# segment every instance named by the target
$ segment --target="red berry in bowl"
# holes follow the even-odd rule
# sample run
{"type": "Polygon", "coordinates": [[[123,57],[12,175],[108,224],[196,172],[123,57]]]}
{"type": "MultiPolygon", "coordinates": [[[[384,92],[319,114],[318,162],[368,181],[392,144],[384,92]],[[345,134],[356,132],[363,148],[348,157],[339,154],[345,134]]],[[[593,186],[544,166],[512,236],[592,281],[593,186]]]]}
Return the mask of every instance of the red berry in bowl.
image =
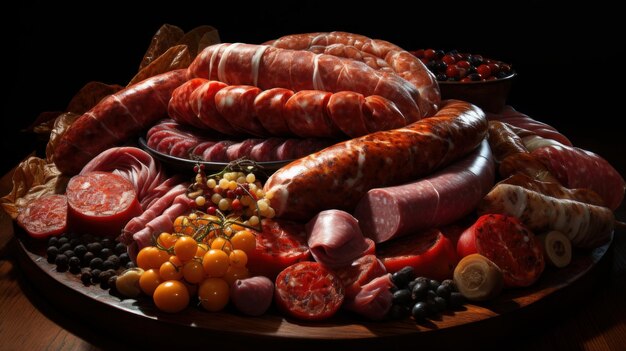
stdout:
{"type": "Polygon", "coordinates": [[[476,68],[477,72],[481,77],[481,78],[485,79],[491,76],[492,74],[491,68],[487,65],[485,64],[478,66],[477,69],[476,68]]]}

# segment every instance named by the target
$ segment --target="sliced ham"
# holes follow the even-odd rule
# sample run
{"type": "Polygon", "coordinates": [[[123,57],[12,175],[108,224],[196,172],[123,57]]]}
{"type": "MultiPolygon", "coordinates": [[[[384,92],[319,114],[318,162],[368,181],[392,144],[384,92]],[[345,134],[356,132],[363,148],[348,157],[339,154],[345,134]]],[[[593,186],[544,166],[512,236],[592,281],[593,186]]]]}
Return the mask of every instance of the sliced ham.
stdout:
{"type": "Polygon", "coordinates": [[[81,174],[94,171],[100,171],[109,172],[120,175],[130,181],[134,187],[143,210],[145,210],[153,194],[154,189],[160,185],[167,179],[161,168],[160,164],[155,161],[150,154],[140,149],[133,147],[114,147],[103,152],[93,159],[81,169],[81,174]]]}
{"type": "Polygon", "coordinates": [[[314,258],[318,262],[330,268],[337,268],[349,265],[357,258],[367,253],[373,252],[374,248],[374,242],[364,237],[361,231],[357,220],[347,212],[338,210],[327,210],[321,212],[309,221],[306,226],[309,247],[314,258]]]}
{"type": "Polygon", "coordinates": [[[337,269],[335,272],[344,285],[345,298],[349,300],[354,298],[361,291],[362,287],[374,279],[388,273],[382,262],[373,254],[368,254],[357,259],[348,266],[337,269]]]}
{"type": "Polygon", "coordinates": [[[393,296],[390,289],[393,285],[390,274],[386,274],[374,279],[362,287],[354,298],[344,300],[343,308],[349,310],[372,320],[380,320],[386,317],[392,305],[392,300],[393,296]]]}

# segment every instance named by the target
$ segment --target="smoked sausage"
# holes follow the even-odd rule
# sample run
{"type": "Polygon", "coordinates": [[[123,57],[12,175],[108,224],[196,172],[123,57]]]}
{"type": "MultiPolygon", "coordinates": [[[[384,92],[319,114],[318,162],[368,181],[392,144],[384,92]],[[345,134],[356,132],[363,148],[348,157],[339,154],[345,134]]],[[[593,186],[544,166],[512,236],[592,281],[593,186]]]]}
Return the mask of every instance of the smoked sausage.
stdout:
{"type": "Polygon", "coordinates": [[[348,58],[360,61],[377,70],[393,72],[417,87],[420,94],[419,105],[424,116],[432,116],[437,110],[441,100],[438,84],[434,76],[419,59],[405,50],[390,42],[378,39],[372,39],[362,35],[338,31],[326,33],[322,32],[288,35],[266,43],[275,47],[297,50],[307,50],[317,53],[321,53],[348,58]]]}
{"type": "Polygon", "coordinates": [[[284,88],[296,91],[307,90],[318,90],[334,93],[342,91],[352,91],[366,96],[379,95],[392,102],[410,124],[426,116],[419,106],[420,94],[416,86],[397,75],[375,70],[362,62],[326,54],[317,54],[307,51],[281,49],[264,45],[257,45],[237,43],[233,44],[224,43],[206,47],[190,65],[188,74],[190,78],[203,78],[233,85],[249,85],[265,90],[273,88],[284,88]]]}
{"type": "Polygon", "coordinates": [[[426,175],[466,155],[478,146],[486,136],[488,123],[482,110],[467,102],[450,100],[443,104],[442,109],[433,117],[423,119],[404,128],[378,132],[336,144],[318,152],[297,160],[281,168],[269,178],[264,187],[268,199],[279,217],[304,220],[309,219],[323,209],[341,209],[351,212],[365,193],[372,188],[400,184],[426,175]]]}
{"type": "Polygon", "coordinates": [[[167,106],[173,90],[186,81],[186,70],[175,70],[152,77],[131,86],[105,98],[89,111],[79,117],[61,137],[54,153],[54,161],[57,167],[62,173],[70,175],[79,173],[83,166],[104,150],[123,142],[136,133],[148,127],[167,115],[167,106]]]}

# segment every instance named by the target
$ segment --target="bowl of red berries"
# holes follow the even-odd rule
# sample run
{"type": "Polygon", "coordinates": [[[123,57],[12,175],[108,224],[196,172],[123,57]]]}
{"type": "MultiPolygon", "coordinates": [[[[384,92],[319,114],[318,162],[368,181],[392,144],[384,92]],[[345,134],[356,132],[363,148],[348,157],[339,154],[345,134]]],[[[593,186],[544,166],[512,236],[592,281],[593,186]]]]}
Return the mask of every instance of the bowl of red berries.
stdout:
{"type": "Polygon", "coordinates": [[[458,99],[470,102],[489,112],[499,112],[504,107],[511,88],[512,82],[516,75],[510,64],[484,57],[478,54],[461,53],[456,50],[449,51],[430,49],[421,49],[410,52],[419,58],[436,77],[439,84],[442,99],[458,99]]]}

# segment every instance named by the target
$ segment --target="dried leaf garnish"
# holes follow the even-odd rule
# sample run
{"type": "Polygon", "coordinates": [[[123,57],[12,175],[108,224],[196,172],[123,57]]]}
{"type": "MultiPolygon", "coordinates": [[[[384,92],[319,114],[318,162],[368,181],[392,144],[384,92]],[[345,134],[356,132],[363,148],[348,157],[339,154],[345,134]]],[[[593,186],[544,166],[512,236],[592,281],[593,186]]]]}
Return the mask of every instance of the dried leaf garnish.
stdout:
{"type": "Polygon", "coordinates": [[[20,209],[24,208],[30,201],[47,195],[64,193],[69,177],[62,175],[53,163],[48,163],[44,160],[36,157],[29,157],[28,159],[19,164],[14,173],[12,178],[13,188],[10,193],[0,199],[0,204],[7,214],[14,219],[18,216],[20,209]]]}
{"type": "Polygon", "coordinates": [[[124,88],[122,86],[114,84],[111,85],[99,82],[93,81],[88,83],[77,92],[69,103],[66,109],[66,112],[71,112],[79,114],[82,114],[88,111],[92,108],[104,98],[109,95],[110,95],[124,88]]]}
{"type": "Polygon", "coordinates": [[[57,117],[55,121],[50,134],[50,138],[46,147],[46,160],[49,162],[53,162],[53,157],[54,151],[60,139],[60,138],[76,119],[82,115],[70,112],[66,112],[57,117]]]}
{"type": "Polygon", "coordinates": [[[171,47],[177,44],[184,35],[184,31],[179,27],[168,24],[162,25],[153,37],[149,46],[139,66],[139,71],[140,71],[154,61],[171,47]]]}
{"type": "Polygon", "coordinates": [[[206,34],[207,38],[203,40],[205,41],[204,45],[213,41],[218,40],[212,44],[219,43],[219,35],[217,31],[213,26],[204,25],[195,28],[185,34],[180,40],[177,44],[187,45],[189,49],[192,59],[196,57],[199,51],[201,41],[206,34]]]}
{"type": "Polygon", "coordinates": [[[131,80],[128,85],[129,86],[148,78],[163,73],[173,70],[187,67],[191,64],[192,58],[186,45],[178,45],[172,47],[147,66],[137,73],[131,80]]]}

